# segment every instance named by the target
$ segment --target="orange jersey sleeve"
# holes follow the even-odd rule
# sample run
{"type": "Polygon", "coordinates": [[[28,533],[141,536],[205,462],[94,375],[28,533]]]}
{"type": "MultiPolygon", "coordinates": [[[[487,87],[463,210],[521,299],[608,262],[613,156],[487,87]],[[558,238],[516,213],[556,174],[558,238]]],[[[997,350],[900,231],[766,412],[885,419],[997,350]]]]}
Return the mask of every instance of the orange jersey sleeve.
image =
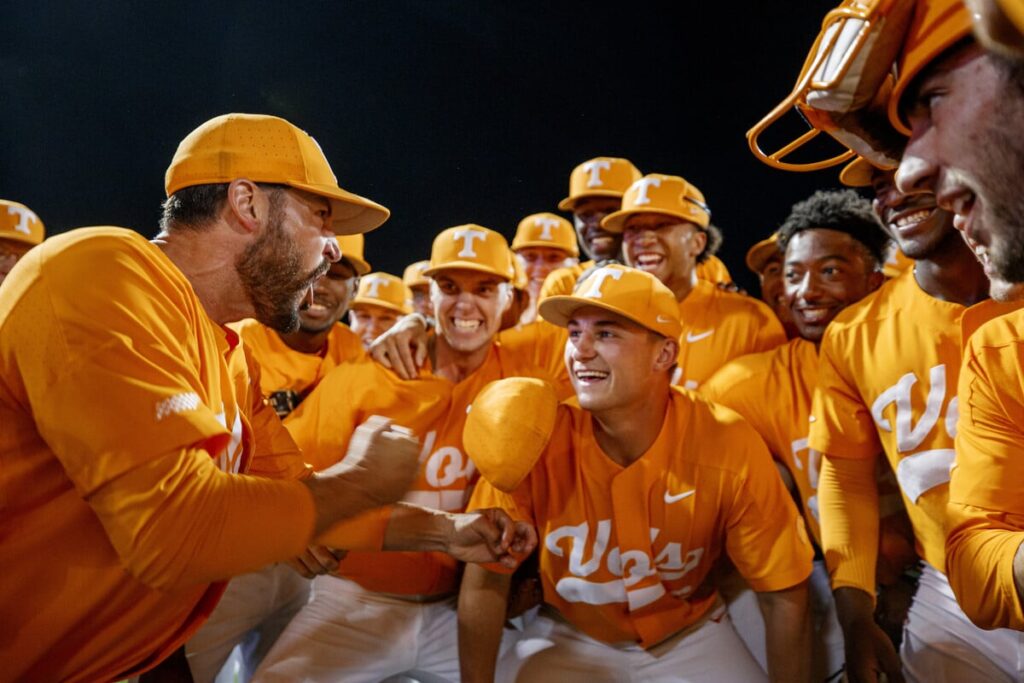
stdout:
{"type": "Polygon", "coordinates": [[[163,253],[134,232],[111,228],[78,230],[49,240],[29,255],[16,280],[6,282],[0,297],[0,456],[4,464],[0,487],[3,586],[0,607],[5,623],[19,624],[14,637],[0,639],[0,659],[12,679],[108,680],[155,662],[157,657],[178,647],[213,608],[224,586],[217,580],[298,554],[312,535],[313,500],[302,483],[245,476],[256,450],[250,403],[238,384],[245,381],[245,364],[231,363],[234,335],[210,321],[185,278],[163,253]]]}
{"type": "Polygon", "coordinates": [[[635,641],[647,648],[698,620],[715,602],[714,588],[707,583],[709,572],[723,552],[727,554],[756,590],[778,590],[798,584],[810,574],[812,551],[802,522],[759,437],[735,413],[674,390],[664,426],[651,449],[625,469],[601,453],[593,434],[590,416],[571,400],[564,404],[548,447],[524,482],[511,496],[482,484],[472,502],[473,507],[497,506],[536,525],[539,538],[540,569],[545,601],[589,636],[608,642],[635,641]]]}
{"type": "Polygon", "coordinates": [[[729,361],[744,355],[774,349],[787,341],[781,323],[764,303],[747,296],[721,290],[715,285],[699,279],[694,288],[680,304],[680,312],[684,331],[680,341],[679,366],[674,383],[689,389],[695,389],[729,361]]]}
{"type": "Polygon", "coordinates": [[[1013,559],[1024,538],[1024,498],[1021,494],[1021,483],[1024,479],[1024,318],[1024,312],[1016,312],[993,320],[980,328],[971,338],[965,353],[959,384],[960,412],[956,442],[956,466],[952,473],[948,511],[950,532],[947,541],[947,564],[950,583],[963,609],[973,621],[983,628],[1010,628],[1024,631],[1024,614],[1013,577],[1013,559]]]}
{"type": "Polygon", "coordinates": [[[726,266],[717,256],[712,255],[702,263],[698,264],[696,270],[698,278],[714,284],[727,284],[732,282],[731,276],[726,266]]]}
{"type": "Polygon", "coordinates": [[[773,350],[744,356],[729,362],[700,387],[699,393],[713,402],[721,404],[739,413],[763,439],[773,457],[787,469],[795,482],[803,506],[805,520],[815,540],[820,543],[817,491],[820,463],[818,457],[811,461],[808,440],[812,396],[817,374],[817,352],[812,343],[802,339],[795,339],[773,350]]]}
{"type": "MultiPolygon", "coordinates": [[[[960,321],[966,309],[958,304],[937,300],[919,289],[912,270],[884,284],[879,290],[841,312],[827,329],[821,344],[818,382],[813,399],[810,447],[836,459],[874,459],[882,452],[895,475],[914,531],[918,555],[941,572],[945,567],[945,532],[949,471],[954,459],[953,436],[956,431],[957,398],[956,385],[961,360],[960,321]]],[[[874,571],[861,567],[846,577],[842,561],[835,567],[835,578],[855,582],[873,581],[874,571]]],[[[849,514],[869,516],[878,521],[877,503],[874,508],[846,505],[849,514]]],[[[857,536],[858,551],[836,557],[864,557],[870,540],[857,536]]],[[[837,496],[843,497],[842,468],[837,467],[837,496]]],[[[825,551],[829,555],[828,530],[824,529],[825,551]]],[[[822,527],[829,524],[823,509],[822,527]]]]}
{"type": "Polygon", "coordinates": [[[548,323],[541,318],[528,324],[514,327],[499,333],[499,340],[503,348],[509,353],[538,368],[542,368],[549,376],[559,398],[563,399],[571,397],[574,393],[564,359],[565,344],[568,338],[567,329],[548,323]]]}

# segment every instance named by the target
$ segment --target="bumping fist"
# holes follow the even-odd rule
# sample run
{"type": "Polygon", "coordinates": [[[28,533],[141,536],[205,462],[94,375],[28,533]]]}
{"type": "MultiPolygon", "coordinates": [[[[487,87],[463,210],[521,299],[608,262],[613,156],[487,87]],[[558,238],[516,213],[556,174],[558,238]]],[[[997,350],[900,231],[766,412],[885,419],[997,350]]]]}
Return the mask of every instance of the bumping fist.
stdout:
{"type": "Polygon", "coordinates": [[[382,506],[400,500],[412,485],[418,472],[420,444],[408,429],[392,424],[386,417],[372,416],[356,429],[350,442],[346,456],[342,462],[352,468],[362,470],[366,475],[366,481],[361,484],[368,496],[382,506]]]}

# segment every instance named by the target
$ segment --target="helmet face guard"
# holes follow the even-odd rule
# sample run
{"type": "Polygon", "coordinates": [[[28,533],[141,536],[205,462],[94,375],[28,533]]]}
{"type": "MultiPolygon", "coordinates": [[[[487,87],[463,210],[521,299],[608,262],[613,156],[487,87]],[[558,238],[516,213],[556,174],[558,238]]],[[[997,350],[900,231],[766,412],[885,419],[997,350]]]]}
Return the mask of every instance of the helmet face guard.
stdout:
{"type": "Polygon", "coordinates": [[[750,148],[757,158],[775,168],[794,171],[812,171],[838,165],[858,154],[880,167],[895,167],[899,161],[899,152],[903,145],[902,137],[889,122],[886,109],[894,81],[893,68],[914,12],[915,0],[844,0],[840,6],[828,13],[791,93],[746,134],[750,148]],[[759,143],[760,135],[795,107],[811,129],[774,152],[765,153],[759,143]],[[835,156],[817,161],[802,163],[785,161],[788,156],[818,136],[821,131],[827,133],[847,148],[835,156]]]}

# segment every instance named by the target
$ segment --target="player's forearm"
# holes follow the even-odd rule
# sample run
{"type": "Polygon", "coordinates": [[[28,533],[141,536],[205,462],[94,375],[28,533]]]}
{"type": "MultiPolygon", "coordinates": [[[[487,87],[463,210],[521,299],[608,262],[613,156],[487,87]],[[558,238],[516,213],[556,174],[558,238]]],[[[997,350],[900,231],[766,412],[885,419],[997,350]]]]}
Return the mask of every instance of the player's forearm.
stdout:
{"type": "Polygon", "coordinates": [[[848,586],[861,589],[870,595],[874,595],[879,531],[878,494],[874,460],[834,458],[824,455],[818,488],[818,497],[821,520],[822,546],[834,588],[848,586]]]}
{"type": "Polygon", "coordinates": [[[466,565],[458,603],[458,621],[459,655],[462,680],[466,683],[489,682],[494,680],[496,662],[503,632],[511,575],[495,573],[477,565],[466,565]]]}
{"type": "Polygon", "coordinates": [[[318,537],[343,520],[350,519],[383,506],[381,501],[373,495],[373,487],[370,479],[372,475],[364,469],[357,467],[346,469],[343,463],[331,469],[331,476],[316,475],[300,480],[309,490],[313,498],[315,509],[314,536],[318,537]]]}
{"type": "Polygon", "coordinates": [[[390,551],[418,551],[447,552],[454,525],[452,515],[406,503],[398,503],[393,506],[392,513],[387,525],[384,538],[383,549],[390,551]]]}
{"type": "Polygon", "coordinates": [[[803,582],[797,586],[782,591],[762,592],[757,594],[765,624],[769,677],[772,682],[809,682],[811,678],[810,656],[798,654],[811,652],[811,624],[807,583],[803,582]]]}
{"type": "Polygon", "coordinates": [[[160,589],[172,589],[220,580],[299,555],[310,540],[314,517],[313,501],[303,484],[220,472],[206,451],[194,448],[151,461],[98,488],[87,500],[101,521],[126,570],[146,584],[160,589]]]}

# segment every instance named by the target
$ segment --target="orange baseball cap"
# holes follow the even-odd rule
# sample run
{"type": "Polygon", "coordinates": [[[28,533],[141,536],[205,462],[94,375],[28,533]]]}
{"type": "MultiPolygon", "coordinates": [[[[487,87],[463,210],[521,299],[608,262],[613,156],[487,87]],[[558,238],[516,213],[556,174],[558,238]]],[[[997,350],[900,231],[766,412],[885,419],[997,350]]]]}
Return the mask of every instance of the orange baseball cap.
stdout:
{"type": "Polygon", "coordinates": [[[929,64],[938,58],[949,48],[971,33],[972,26],[970,13],[962,0],[917,0],[912,19],[897,60],[897,79],[888,103],[888,117],[893,126],[904,135],[910,135],[912,131],[900,111],[901,100],[908,87],[929,64]]]}
{"type": "Polygon", "coordinates": [[[423,276],[432,277],[439,271],[449,269],[469,269],[493,274],[509,281],[514,281],[513,257],[505,237],[494,231],[476,224],[467,224],[446,229],[437,236],[433,243],[429,267],[423,271],[423,276]]]}
{"type": "Polygon", "coordinates": [[[539,311],[542,317],[551,323],[565,328],[576,309],[586,306],[594,306],[608,310],[624,317],[660,335],[678,340],[682,332],[679,305],[673,292],[651,274],[625,266],[612,264],[596,268],[578,284],[573,295],[550,296],[539,303],[539,311]]]}
{"type": "Polygon", "coordinates": [[[376,272],[360,278],[358,290],[349,307],[354,308],[360,305],[370,305],[382,307],[403,314],[411,313],[411,309],[408,305],[408,301],[412,299],[412,295],[401,279],[394,275],[382,272],[376,272]]]}
{"type": "Polygon", "coordinates": [[[409,265],[405,269],[403,275],[403,282],[407,287],[412,288],[421,286],[425,287],[429,287],[429,279],[422,274],[429,266],[430,260],[422,260],[409,265]]]}
{"type": "Polygon", "coordinates": [[[858,156],[841,170],[839,177],[840,182],[846,186],[856,188],[871,186],[875,167],[863,157],[858,156]]]}
{"type": "Polygon", "coordinates": [[[0,239],[19,242],[34,246],[39,244],[45,239],[45,230],[43,222],[33,211],[23,204],[9,200],[0,200],[0,239]]]}
{"type": "Polygon", "coordinates": [[[758,242],[749,249],[745,258],[745,262],[749,270],[758,275],[762,273],[769,259],[775,254],[779,254],[778,236],[775,232],[769,237],[758,242]]]}
{"type": "Polygon", "coordinates": [[[579,253],[576,240],[576,235],[573,225],[563,218],[551,213],[536,213],[521,220],[511,246],[513,251],[526,247],[544,247],[560,249],[573,257],[578,257],[579,253]]]}
{"type": "Polygon", "coordinates": [[[570,175],[569,196],[558,203],[558,208],[563,211],[573,211],[579,200],[591,197],[622,197],[628,187],[643,175],[629,160],[613,157],[596,157],[577,166],[570,175]]]}
{"type": "Polygon", "coordinates": [[[633,183],[627,190],[623,197],[621,209],[605,217],[601,223],[601,227],[610,232],[623,232],[625,220],[631,215],[641,213],[655,213],[676,217],[695,224],[704,229],[709,225],[711,213],[700,190],[681,177],[661,174],[649,174],[633,183]]]}
{"type": "Polygon", "coordinates": [[[183,188],[197,185],[226,183],[238,178],[246,178],[258,182],[282,184],[329,199],[332,209],[332,227],[337,234],[365,233],[381,225],[391,215],[388,209],[368,199],[341,189],[329,164],[318,144],[311,136],[285,120],[274,116],[235,113],[219,116],[204,123],[190,133],[179,145],[165,176],[165,188],[168,196],[183,188]]]}
{"type": "Polygon", "coordinates": [[[338,235],[337,240],[342,253],[342,258],[348,260],[353,266],[357,274],[361,276],[365,275],[371,271],[371,266],[365,259],[364,255],[365,237],[361,234],[353,235],[338,235]]]}
{"type": "Polygon", "coordinates": [[[558,400],[552,385],[535,378],[511,377],[491,382],[480,391],[469,408],[463,431],[463,443],[465,450],[482,476],[494,487],[505,492],[513,492],[532,469],[546,447],[553,431],[558,411],[558,400]]]}

